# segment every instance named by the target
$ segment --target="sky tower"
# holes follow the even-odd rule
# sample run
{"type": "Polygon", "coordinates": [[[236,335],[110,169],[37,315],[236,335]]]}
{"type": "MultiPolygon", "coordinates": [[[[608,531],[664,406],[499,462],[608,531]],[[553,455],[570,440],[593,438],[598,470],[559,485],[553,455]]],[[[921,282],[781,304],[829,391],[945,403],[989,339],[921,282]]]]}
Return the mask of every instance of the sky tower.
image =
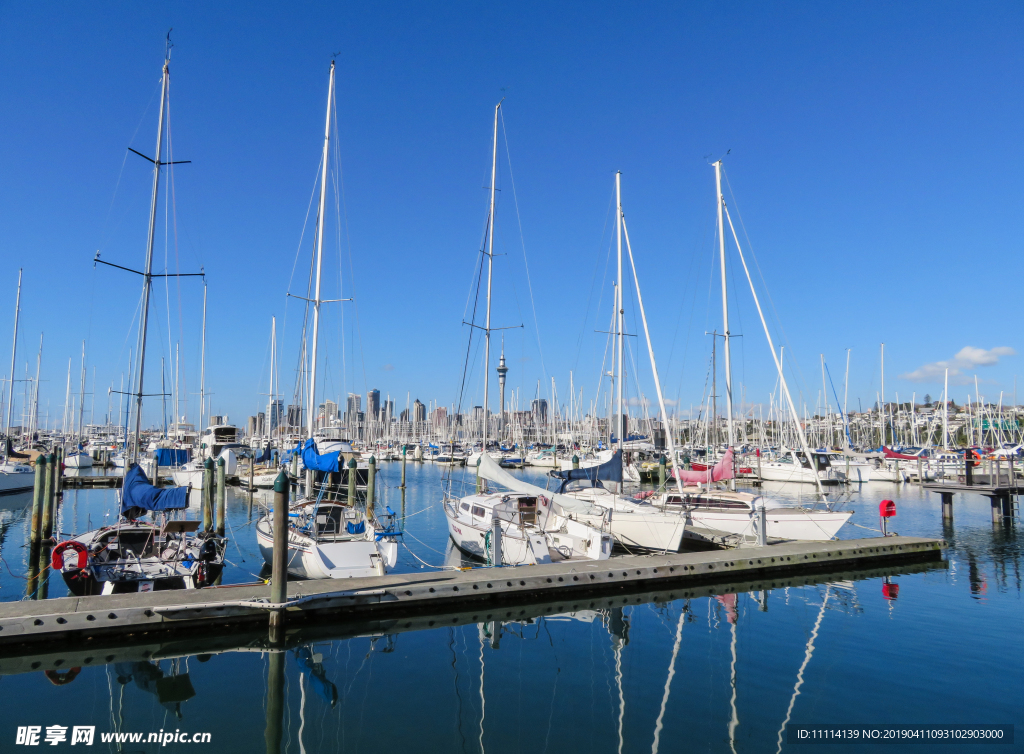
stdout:
{"type": "Polygon", "coordinates": [[[501,355],[497,369],[499,385],[500,400],[499,423],[499,433],[503,432],[504,426],[505,396],[505,386],[508,369],[506,365],[502,340],[502,350],[501,355]]]}

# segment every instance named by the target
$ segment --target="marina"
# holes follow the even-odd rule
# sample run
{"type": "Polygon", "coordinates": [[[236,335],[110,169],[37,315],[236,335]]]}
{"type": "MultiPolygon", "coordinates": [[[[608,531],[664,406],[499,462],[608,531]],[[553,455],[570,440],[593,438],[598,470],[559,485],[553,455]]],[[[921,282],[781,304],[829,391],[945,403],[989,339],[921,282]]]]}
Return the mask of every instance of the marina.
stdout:
{"type": "Polygon", "coordinates": [[[0,125],[12,179],[0,203],[2,244],[0,349],[0,748],[96,745],[115,754],[198,748],[216,752],[721,753],[883,751],[902,743],[1011,752],[1024,731],[1024,654],[1016,648],[1024,618],[1024,406],[1017,401],[1017,320],[979,310],[1016,265],[1019,146],[1003,123],[1016,123],[1020,16],[994,4],[969,17],[962,9],[771,7],[504,8],[309,9],[181,7],[175,3],[97,18],[68,8],[55,26],[36,8],[8,8],[10,117],[0,125]],[[1005,164],[977,182],[977,152],[1005,155],[1005,164]],[[980,211],[1009,219],[978,225],[980,211]]]}

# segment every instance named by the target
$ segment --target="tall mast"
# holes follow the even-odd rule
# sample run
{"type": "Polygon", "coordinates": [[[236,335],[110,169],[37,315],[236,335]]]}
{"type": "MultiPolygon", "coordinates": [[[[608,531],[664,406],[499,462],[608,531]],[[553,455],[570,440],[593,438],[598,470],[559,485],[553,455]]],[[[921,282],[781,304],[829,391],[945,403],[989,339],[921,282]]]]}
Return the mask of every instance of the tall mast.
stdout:
{"type": "Polygon", "coordinates": [[[490,204],[488,230],[488,253],[487,304],[486,310],[485,331],[484,397],[483,402],[483,409],[482,452],[486,453],[487,447],[489,396],[489,362],[491,327],[491,306],[494,230],[495,218],[497,139],[498,119],[501,101],[495,106],[493,137],[492,164],[492,173],[490,189],[490,204]]]}
{"type": "Polygon", "coordinates": [[[624,448],[624,436],[623,425],[625,424],[623,410],[623,365],[624,361],[623,350],[623,303],[622,226],[621,181],[621,171],[616,171],[617,234],[617,272],[616,295],[616,339],[618,352],[617,357],[617,368],[618,380],[616,386],[616,403],[617,425],[614,429],[619,437],[619,451],[624,448]]]}
{"type": "Polygon", "coordinates": [[[33,404],[28,442],[32,444],[32,439],[37,428],[38,420],[39,387],[40,379],[41,358],[43,347],[43,334],[41,334],[39,352],[37,356],[37,366],[34,389],[33,404]]]}
{"type": "Polygon", "coordinates": [[[202,433],[205,408],[205,352],[206,330],[207,292],[207,286],[204,278],[203,299],[203,309],[201,343],[201,367],[200,400],[199,425],[196,429],[200,433],[202,433]]]}
{"type": "Polygon", "coordinates": [[[149,307],[152,277],[153,248],[157,213],[157,207],[162,151],[163,132],[166,103],[169,81],[169,62],[170,46],[168,42],[162,73],[162,86],[154,162],[151,204],[147,238],[147,246],[144,279],[142,313],[140,325],[137,369],[137,385],[135,413],[135,437],[131,452],[131,463],[136,462],[139,456],[139,450],[141,431],[142,403],[144,391],[144,370],[149,307]]]}
{"type": "Polygon", "coordinates": [[[269,385],[269,392],[267,410],[265,417],[264,431],[269,443],[271,436],[272,422],[271,418],[274,404],[274,379],[276,352],[276,315],[272,319],[272,334],[269,385]]]}
{"type": "Polygon", "coordinates": [[[5,423],[5,437],[9,442],[12,409],[13,405],[13,396],[14,372],[16,365],[16,347],[19,321],[20,311],[20,300],[23,270],[20,268],[15,310],[14,327],[12,342],[12,351],[10,377],[8,387],[8,396],[7,409],[5,423]]]}
{"type": "Polygon", "coordinates": [[[885,424],[886,420],[885,395],[884,390],[884,342],[881,345],[881,382],[880,405],[880,423],[881,445],[885,446],[886,442],[885,424]]]}
{"type": "Polygon", "coordinates": [[[948,449],[948,403],[949,399],[948,394],[948,367],[945,371],[943,398],[943,413],[942,417],[943,435],[943,444],[942,446],[944,450],[948,449]]]}
{"type": "Polygon", "coordinates": [[[64,412],[62,426],[62,434],[66,436],[69,431],[69,415],[71,410],[70,405],[70,384],[71,376],[72,360],[69,356],[69,362],[67,378],[66,395],[64,407],[64,412]]]}
{"type": "Polygon", "coordinates": [[[82,349],[82,366],[81,375],[80,394],[79,409],[78,432],[79,440],[81,440],[83,433],[84,401],[86,378],[86,344],[83,340],[82,349]]]}
{"type": "Polygon", "coordinates": [[[323,232],[326,202],[331,116],[331,107],[334,96],[335,74],[335,63],[332,59],[330,70],[324,142],[322,160],[322,169],[317,228],[316,271],[312,342],[310,362],[307,425],[307,438],[313,438],[316,414],[315,394],[316,388],[319,317],[321,302],[321,279],[323,232]]]}
{"type": "MultiPolygon", "coordinates": [[[[723,212],[724,198],[721,188],[721,160],[714,163],[716,179],[718,228],[720,245],[720,260],[723,318],[723,343],[724,343],[727,423],[728,443],[730,448],[734,446],[735,440],[734,436],[731,373],[731,359],[726,266],[724,225],[723,220],[723,212]]],[[[730,480],[730,488],[735,486],[734,480],[730,480]]]]}

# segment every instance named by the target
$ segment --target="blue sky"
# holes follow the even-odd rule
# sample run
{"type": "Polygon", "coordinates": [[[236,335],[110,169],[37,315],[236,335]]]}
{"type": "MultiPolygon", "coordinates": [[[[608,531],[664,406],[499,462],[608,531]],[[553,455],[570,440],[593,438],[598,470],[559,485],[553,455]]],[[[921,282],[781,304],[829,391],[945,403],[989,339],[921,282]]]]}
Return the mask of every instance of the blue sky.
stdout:
{"type": "MultiPolygon", "coordinates": [[[[610,312],[613,172],[623,171],[623,200],[666,396],[685,408],[702,400],[711,346],[707,331],[721,327],[714,235],[714,158],[726,156],[727,197],[753,248],[792,381],[813,408],[821,386],[819,354],[824,353],[840,396],[847,349],[851,349],[850,408],[873,403],[880,386],[879,343],[886,342],[886,397],[939,396],[944,368],[952,368],[951,397],[963,402],[977,377],[986,399],[1010,398],[1021,363],[1016,301],[1021,265],[1023,7],[1018,3],[870,3],[824,4],[469,4],[5,4],[0,7],[0,165],[0,358],[6,375],[17,268],[25,269],[18,376],[44,333],[42,412],[60,413],[70,357],[77,386],[81,341],[86,340],[97,418],[106,411],[107,387],[125,372],[140,285],[131,274],[92,267],[92,255],[135,267],[143,261],[151,173],[126,147],[152,154],[164,34],[172,26],[171,122],[174,157],[193,161],[174,170],[173,205],[161,199],[155,266],[209,274],[207,382],[215,410],[242,421],[266,399],[270,318],[277,315],[283,393],[292,393],[301,311],[285,294],[304,291],[312,237],[306,215],[320,154],[329,61],[337,53],[337,111],[344,198],[328,216],[324,296],[355,296],[356,302],[325,307],[323,398],[375,387],[404,407],[407,396],[449,404],[457,399],[467,334],[463,319],[486,217],[493,105],[504,96],[493,318],[495,326],[525,325],[505,332],[510,382],[525,403],[555,378],[564,403],[571,372],[587,406],[594,398],[610,312]]],[[[186,279],[155,289],[149,387],[180,342],[182,394],[198,392],[200,284],[186,279]]],[[[749,403],[765,401],[775,384],[774,370],[737,258],[730,253],[735,381],[749,403]]],[[[642,339],[632,344],[641,391],[654,395],[642,339]]],[[[464,405],[481,402],[480,356],[475,352],[464,405]]],[[[640,323],[627,296],[630,331],[640,323]]]]}

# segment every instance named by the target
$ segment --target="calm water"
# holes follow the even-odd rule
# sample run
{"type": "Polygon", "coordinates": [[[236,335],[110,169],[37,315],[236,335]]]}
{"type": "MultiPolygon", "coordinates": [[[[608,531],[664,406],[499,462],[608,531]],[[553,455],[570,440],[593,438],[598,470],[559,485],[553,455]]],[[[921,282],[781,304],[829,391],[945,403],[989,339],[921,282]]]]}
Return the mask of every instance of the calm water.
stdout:
{"type": "MultiPolygon", "coordinates": [[[[96,746],[115,751],[156,751],[158,744],[100,742],[102,732],[210,732],[209,744],[169,743],[167,749],[254,753],[265,750],[269,709],[281,693],[280,751],[293,752],[690,752],[822,751],[825,747],[789,746],[779,740],[784,723],[1024,723],[1024,654],[1019,645],[1024,618],[1021,597],[1021,525],[994,527],[985,497],[956,495],[954,525],[942,526],[938,497],[910,486],[870,484],[852,495],[853,522],[876,529],[878,501],[896,499],[899,513],[892,527],[901,534],[944,537],[950,542],[946,563],[900,570],[828,574],[811,583],[754,594],[741,585],[719,588],[716,596],[672,599],[665,593],[562,602],[371,623],[308,626],[290,636],[280,685],[276,680],[283,656],[263,652],[260,633],[111,648],[72,679],[31,670],[32,658],[0,657],[0,751],[28,750],[14,744],[17,726],[68,725],[96,726],[96,746]],[[886,581],[899,585],[897,600],[882,597],[886,581]]],[[[408,541],[400,556],[399,571],[422,571],[449,558],[445,517],[439,508],[440,469],[409,464],[407,493],[401,496],[399,464],[384,464],[382,501],[404,515],[408,541]]],[[[26,498],[0,498],[0,597],[6,601],[24,598],[26,498]]],[[[225,582],[250,582],[263,566],[252,531],[259,507],[250,510],[246,494],[231,489],[228,506],[231,536],[225,582]]],[[[111,490],[67,491],[59,522],[62,532],[76,532],[109,521],[116,507],[111,490]]],[[[811,490],[775,488],[769,493],[795,499],[811,490]]],[[[1022,751],[1021,743],[969,750],[1022,751]]],[[[847,525],[845,539],[874,533],[847,525]]],[[[67,593],[59,581],[48,586],[51,597],[67,593]]]]}

